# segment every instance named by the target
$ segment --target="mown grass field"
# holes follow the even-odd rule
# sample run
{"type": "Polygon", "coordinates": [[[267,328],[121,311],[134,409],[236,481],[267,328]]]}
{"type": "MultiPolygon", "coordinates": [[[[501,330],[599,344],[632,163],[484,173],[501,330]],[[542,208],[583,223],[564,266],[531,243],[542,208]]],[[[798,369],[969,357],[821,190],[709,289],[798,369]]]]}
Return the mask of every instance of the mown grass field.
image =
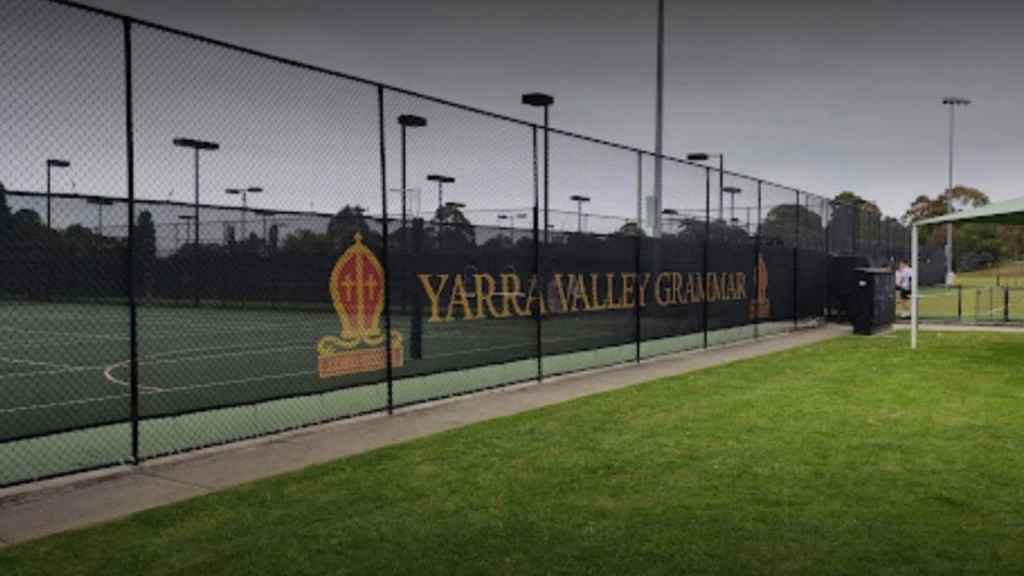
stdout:
{"type": "Polygon", "coordinates": [[[1003,286],[1024,288],[1024,264],[1017,262],[1002,262],[998,267],[994,266],[990,268],[957,274],[956,283],[965,286],[975,287],[980,286],[1003,286]]]}
{"type": "Polygon", "coordinates": [[[1024,382],[1020,377],[1024,335],[927,333],[922,334],[919,350],[910,351],[907,333],[842,339],[645,384],[481,424],[269,479],[88,529],[47,538],[0,551],[0,574],[27,574],[678,574],[691,572],[725,574],[806,573],[859,574],[1024,573],[1024,439],[1024,382]]]}
{"type": "Polygon", "coordinates": [[[920,313],[924,319],[958,320],[976,322],[1024,321],[1024,265],[1013,263],[1004,263],[997,267],[958,274],[956,278],[957,286],[948,288],[941,286],[921,288],[920,313]]]}

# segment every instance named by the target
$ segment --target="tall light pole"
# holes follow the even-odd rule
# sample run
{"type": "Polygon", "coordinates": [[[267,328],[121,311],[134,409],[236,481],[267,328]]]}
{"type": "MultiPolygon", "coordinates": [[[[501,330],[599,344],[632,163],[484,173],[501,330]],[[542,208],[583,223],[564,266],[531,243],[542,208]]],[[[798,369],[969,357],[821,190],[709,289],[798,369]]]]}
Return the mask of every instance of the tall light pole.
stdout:
{"type": "MultiPolygon", "coordinates": [[[[972,103],[968,99],[957,97],[945,97],[942,101],[943,105],[948,105],[950,109],[949,140],[949,154],[948,177],[947,197],[951,194],[953,187],[954,132],[955,118],[955,110],[957,106],[966,106],[972,103]]],[[[946,229],[947,234],[946,257],[946,282],[951,278],[953,254],[953,243],[952,224],[947,222],[946,229]]]]}
{"type": "MultiPolygon", "coordinates": [[[[661,210],[661,215],[666,216],[678,216],[680,212],[676,209],[670,208],[665,208],[661,210]]],[[[679,225],[679,221],[677,217],[676,220],[677,227],[679,225]]],[[[673,218],[666,218],[666,220],[673,220],[673,218]]],[[[661,231],[664,232],[664,230],[661,231]]]]}
{"type": "Polygon", "coordinates": [[[225,193],[229,195],[241,195],[243,208],[241,222],[241,241],[244,243],[247,239],[247,226],[246,215],[248,207],[247,202],[247,195],[251,193],[263,193],[263,187],[250,187],[248,188],[230,188],[225,190],[225,193]]]}
{"type": "Polygon", "coordinates": [[[654,205],[654,221],[652,225],[652,236],[660,239],[662,231],[661,215],[663,202],[662,177],[663,142],[663,112],[664,90],[664,22],[665,4],[664,0],[658,0],[657,29],[656,94],[655,143],[654,205]]]}
{"type": "Polygon", "coordinates": [[[721,189],[721,191],[730,195],[730,224],[736,224],[735,211],[735,195],[742,193],[741,189],[737,187],[728,186],[721,189]]]}
{"type": "MultiPolygon", "coordinates": [[[[406,201],[407,195],[416,194],[420,194],[422,190],[418,187],[413,187],[409,188],[391,188],[387,191],[400,194],[402,204],[405,205],[406,201]]],[[[412,201],[412,197],[409,200],[410,204],[412,201]]],[[[414,199],[420,196],[413,196],[414,199]]]]}
{"type": "MultiPolygon", "coordinates": [[[[427,126],[427,121],[424,117],[407,114],[398,116],[398,122],[401,128],[401,179],[402,201],[401,224],[403,232],[403,236],[408,237],[408,231],[406,230],[407,220],[407,206],[406,202],[407,180],[407,159],[406,150],[407,128],[417,128],[427,126]]],[[[408,251],[408,239],[405,242],[406,251],[408,251]]]]}
{"type": "Polygon", "coordinates": [[[711,158],[718,158],[719,162],[719,202],[718,204],[719,210],[718,220],[724,220],[724,153],[717,153],[713,154],[707,153],[691,153],[686,156],[687,161],[696,161],[701,162],[709,160],[711,158]]]}
{"type": "Polygon", "coordinates": [[[528,215],[525,213],[516,213],[514,214],[501,214],[497,215],[497,219],[500,221],[508,220],[510,224],[510,239],[513,245],[515,244],[515,219],[525,219],[528,215]]]}
{"type": "Polygon", "coordinates": [[[186,138],[176,138],[172,141],[175,146],[192,149],[194,154],[194,211],[193,218],[195,222],[193,235],[194,297],[194,305],[198,307],[200,298],[199,265],[199,228],[200,224],[199,211],[200,182],[199,161],[201,151],[214,151],[219,150],[219,144],[212,142],[186,138]]]}
{"type": "Polygon", "coordinates": [[[66,168],[70,167],[70,162],[65,160],[51,159],[46,160],[46,216],[47,228],[51,230],[51,172],[53,168],[66,168]]]}
{"type": "Polygon", "coordinates": [[[515,243],[515,219],[526,219],[529,215],[526,213],[517,213],[512,216],[511,223],[512,238],[511,239],[513,246],[515,243]]]}
{"type": "Polygon", "coordinates": [[[454,177],[436,174],[431,174],[427,176],[427,180],[437,182],[438,186],[438,208],[440,208],[444,205],[443,198],[443,185],[447,183],[452,183],[456,182],[454,177]]]}
{"type": "Polygon", "coordinates": [[[188,242],[191,235],[191,225],[190,223],[194,220],[194,216],[192,215],[183,214],[178,216],[179,219],[185,223],[186,227],[185,241],[188,242]]]}
{"type": "Polygon", "coordinates": [[[578,206],[578,233],[582,233],[582,204],[590,202],[591,199],[589,197],[580,195],[574,195],[570,197],[570,200],[576,202],[578,206]]]}
{"type": "Polygon", "coordinates": [[[86,203],[96,205],[98,208],[98,228],[97,235],[102,238],[103,235],[103,207],[113,205],[113,200],[105,198],[89,198],[86,203]]]}
{"type": "Polygon", "coordinates": [[[499,222],[498,226],[500,230],[502,222],[509,219],[511,217],[507,214],[497,214],[496,218],[499,222]]]}
{"type": "Polygon", "coordinates": [[[554,101],[553,96],[542,93],[529,93],[522,96],[522,103],[530,106],[543,108],[544,138],[544,164],[543,203],[544,243],[547,244],[549,237],[549,186],[550,180],[549,175],[550,161],[549,132],[550,124],[549,111],[554,101]]]}
{"type": "Polygon", "coordinates": [[[267,220],[268,216],[273,216],[277,214],[273,211],[264,209],[257,209],[256,212],[260,214],[262,218],[262,229],[263,235],[262,235],[264,243],[267,244],[268,239],[267,220]]]}

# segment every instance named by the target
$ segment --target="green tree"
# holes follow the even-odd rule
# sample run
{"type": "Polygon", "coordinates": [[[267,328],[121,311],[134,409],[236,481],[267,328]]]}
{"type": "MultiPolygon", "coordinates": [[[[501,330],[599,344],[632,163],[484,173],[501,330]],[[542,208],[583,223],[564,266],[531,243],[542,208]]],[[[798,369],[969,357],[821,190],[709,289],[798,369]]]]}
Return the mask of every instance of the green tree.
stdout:
{"type": "Polygon", "coordinates": [[[457,253],[471,250],[475,245],[475,231],[472,224],[457,204],[447,204],[437,209],[433,221],[437,229],[437,243],[440,250],[446,253],[457,253]]]}
{"type": "Polygon", "coordinates": [[[635,222],[627,222],[618,229],[615,234],[622,236],[636,236],[643,237],[645,234],[642,228],[635,222]]]}
{"type": "Polygon", "coordinates": [[[880,213],[881,211],[875,203],[862,197],[851,191],[842,191],[834,197],[833,202],[837,203],[860,206],[862,210],[869,212],[880,213]]]}
{"type": "Polygon", "coordinates": [[[981,222],[968,222],[959,227],[958,241],[954,244],[961,253],[987,253],[998,259],[1001,252],[1001,245],[998,235],[998,226],[981,222]]]}
{"type": "MultiPolygon", "coordinates": [[[[911,223],[960,211],[964,209],[978,207],[989,203],[989,198],[983,191],[967,186],[957,186],[952,189],[939,194],[934,199],[924,195],[918,196],[911,204],[901,219],[907,226],[911,223]]],[[[933,246],[943,246],[946,241],[945,226],[929,226],[922,229],[922,236],[926,245],[933,246]]],[[[964,241],[959,232],[960,226],[954,225],[954,246],[959,246],[959,242],[964,241]]]]}
{"type": "Polygon", "coordinates": [[[821,242],[823,233],[823,225],[821,216],[815,212],[797,204],[782,204],[774,207],[770,210],[761,224],[760,231],[764,243],[794,244],[799,236],[801,246],[816,246],[821,242]]]}
{"type": "Polygon", "coordinates": [[[340,253],[353,243],[356,232],[362,235],[363,243],[378,254],[382,246],[382,240],[380,234],[372,230],[365,215],[365,209],[357,205],[346,205],[332,217],[328,224],[326,236],[333,252],[340,253]]]}
{"type": "Polygon", "coordinates": [[[327,236],[335,250],[340,250],[353,242],[354,235],[357,231],[366,239],[369,235],[369,227],[365,220],[363,208],[357,205],[346,205],[332,217],[328,224],[327,231],[327,236]]]}
{"type": "Polygon", "coordinates": [[[989,198],[985,193],[975,188],[964,186],[958,186],[939,194],[934,199],[922,194],[917,197],[904,214],[902,220],[907,224],[960,211],[964,209],[982,206],[989,203],[989,198]]]}
{"type": "Polygon", "coordinates": [[[300,229],[294,233],[287,235],[283,243],[282,251],[286,252],[303,254],[324,255],[334,252],[330,239],[327,236],[315,233],[307,229],[300,229]]]}
{"type": "Polygon", "coordinates": [[[1024,259],[1024,226],[1016,225],[999,225],[997,235],[1000,249],[999,252],[1004,256],[1024,259]]]}

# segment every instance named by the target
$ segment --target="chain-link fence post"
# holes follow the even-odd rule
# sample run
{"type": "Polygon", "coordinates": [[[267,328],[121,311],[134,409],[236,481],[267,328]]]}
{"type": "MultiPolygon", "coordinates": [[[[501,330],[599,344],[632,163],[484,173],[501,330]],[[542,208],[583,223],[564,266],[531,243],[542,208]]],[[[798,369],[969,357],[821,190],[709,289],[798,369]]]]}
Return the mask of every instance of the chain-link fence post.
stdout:
{"type": "Polygon", "coordinates": [[[799,271],[800,243],[801,214],[800,195],[799,191],[795,191],[795,209],[796,221],[795,232],[793,270],[793,322],[794,328],[798,327],[800,314],[799,309],[799,271]]]}
{"type": "MultiPolygon", "coordinates": [[[[636,275],[636,281],[640,282],[641,266],[642,216],[643,174],[643,153],[637,150],[637,212],[636,227],[634,237],[634,271],[636,275]]],[[[635,333],[636,338],[635,357],[635,362],[639,363],[641,359],[641,315],[640,298],[639,295],[635,298],[634,305],[635,333]]]]}
{"type": "Polygon", "coordinates": [[[137,307],[136,275],[139,270],[137,266],[134,161],[134,142],[131,33],[133,25],[129,19],[122,19],[124,48],[126,157],[128,205],[127,289],[129,304],[129,336],[130,342],[129,367],[131,451],[131,463],[136,464],[140,462],[139,439],[140,428],[139,415],[138,330],[137,307]]]}
{"type": "MultiPolygon", "coordinates": [[[[387,171],[384,114],[384,89],[383,85],[377,85],[379,156],[382,214],[382,269],[390,272],[389,249],[389,221],[387,183],[387,171]]],[[[387,284],[391,281],[390,277],[385,276],[385,284],[382,288],[382,293],[385,327],[384,348],[385,352],[387,397],[386,408],[388,414],[393,414],[394,408],[394,386],[392,348],[392,316],[390,296],[391,291],[387,284]]],[[[403,211],[404,209],[404,190],[403,192],[403,211]]]]}
{"type": "Polygon", "coordinates": [[[753,314],[752,314],[754,326],[753,331],[755,339],[759,337],[759,327],[760,319],[762,315],[761,310],[762,304],[759,289],[761,281],[761,266],[762,256],[761,252],[762,190],[762,180],[757,179],[757,211],[755,241],[754,278],[754,283],[753,314]]]}
{"type": "MultiPolygon", "coordinates": [[[[533,273],[541,290],[541,297],[546,298],[547,293],[545,280],[542,276],[541,260],[540,209],[540,192],[537,125],[531,125],[532,149],[533,219],[533,273]]],[[[536,377],[539,382],[543,377],[543,343],[541,307],[539,303],[533,308],[532,313],[535,324],[536,348],[536,377]]],[[[545,210],[545,224],[548,218],[545,210]]],[[[545,228],[545,238],[547,233],[545,228]]]]}
{"type": "MultiPolygon", "coordinates": [[[[703,348],[708,348],[709,342],[709,308],[707,294],[709,267],[709,255],[711,220],[710,211],[711,177],[711,169],[705,166],[705,215],[704,238],[702,250],[702,273],[701,277],[702,289],[702,316],[703,338],[703,348]]],[[[658,214],[655,218],[661,218],[658,214]]]]}

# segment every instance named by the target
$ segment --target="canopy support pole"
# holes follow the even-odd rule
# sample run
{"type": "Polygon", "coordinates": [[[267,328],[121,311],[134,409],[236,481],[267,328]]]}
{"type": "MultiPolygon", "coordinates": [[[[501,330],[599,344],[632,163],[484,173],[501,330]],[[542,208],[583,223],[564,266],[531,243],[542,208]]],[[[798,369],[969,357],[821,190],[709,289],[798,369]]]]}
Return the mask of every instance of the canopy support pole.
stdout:
{"type": "Polygon", "coordinates": [[[919,249],[919,229],[917,225],[912,225],[911,245],[912,275],[911,300],[911,345],[912,349],[917,349],[918,325],[918,302],[919,296],[918,291],[919,283],[918,279],[919,275],[918,271],[919,249]]]}

